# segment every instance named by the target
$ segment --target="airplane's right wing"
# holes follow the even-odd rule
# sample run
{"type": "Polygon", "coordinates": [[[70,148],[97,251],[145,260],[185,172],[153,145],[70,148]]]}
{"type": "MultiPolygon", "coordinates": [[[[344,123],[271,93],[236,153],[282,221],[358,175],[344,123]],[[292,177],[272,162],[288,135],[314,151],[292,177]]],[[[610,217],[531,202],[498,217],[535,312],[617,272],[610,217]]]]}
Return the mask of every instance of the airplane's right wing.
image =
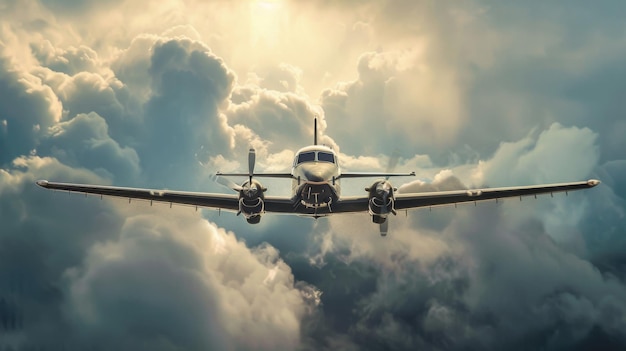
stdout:
{"type": "MultiPolygon", "coordinates": [[[[288,178],[293,179],[293,175],[290,173],[254,173],[253,176],[255,177],[276,178],[288,178]]],[[[217,172],[215,175],[217,176],[232,177],[232,176],[237,177],[249,177],[250,175],[246,173],[227,173],[217,172]]]]}
{"type": "Polygon", "coordinates": [[[399,210],[459,203],[498,199],[504,198],[528,196],[533,195],[572,191],[591,188],[601,183],[600,181],[592,179],[587,181],[526,186],[497,188],[474,189],[451,191],[416,193],[396,194],[395,209],[399,210]]]}
{"type": "Polygon", "coordinates": [[[411,176],[415,176],[415,172],[405,173],[373,172],[343,172],[339,175],[338,179],[347,178],[363,178],[370,177],[368,178],[375,177],[384,177],[411,176]]]}
{"type": "Polygon", "coordinates": [[[229,210],[235,212],[239,210],[239,200],[237,195],[205,193],[190,192],[166,190],[122,187],[98,185],[53,182],[45,180],[40,180],[35,183],[44,188],[53,190],[105,196],[126,198],[130,200],[137,199],[174,204],[180,204],[208,208],[229,210]]]}

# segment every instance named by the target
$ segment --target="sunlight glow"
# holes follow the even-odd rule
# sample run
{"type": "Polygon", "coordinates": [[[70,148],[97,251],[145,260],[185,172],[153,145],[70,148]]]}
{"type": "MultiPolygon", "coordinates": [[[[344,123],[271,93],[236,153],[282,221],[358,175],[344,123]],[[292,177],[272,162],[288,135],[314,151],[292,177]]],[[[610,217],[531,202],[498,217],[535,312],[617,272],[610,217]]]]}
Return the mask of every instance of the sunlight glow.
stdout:
{"type": "Polygon", "coordinates": [[[278,0],[258,0],[252,2],[250,7],[251,31],[250,36],[252,45],[266,47],[274,47],[278,45],[283,25],[285,16],[283,3],[278,0]]]}

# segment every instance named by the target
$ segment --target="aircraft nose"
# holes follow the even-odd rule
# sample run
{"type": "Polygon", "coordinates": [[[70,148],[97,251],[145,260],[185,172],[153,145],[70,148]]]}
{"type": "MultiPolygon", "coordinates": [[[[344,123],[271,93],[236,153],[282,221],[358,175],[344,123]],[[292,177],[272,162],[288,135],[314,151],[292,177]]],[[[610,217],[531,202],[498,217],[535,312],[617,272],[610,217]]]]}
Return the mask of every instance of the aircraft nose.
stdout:
{"type": "Polygon", "coordinates": [[[329,180],[332,176],[333,171],[332,167],[328,167],[324,164],[317,164],[316,166],[304,170],[304,174],[307,180],[314,182],[321,182],[329,180]]]}
{"type": "Polygon", "coordinates": [[[324,172],[321,170],[310,170],[306,172],[305,173],[306,178],[310,181],[317,182],[321,182],[325,180],[324,176],[324,172]]]}

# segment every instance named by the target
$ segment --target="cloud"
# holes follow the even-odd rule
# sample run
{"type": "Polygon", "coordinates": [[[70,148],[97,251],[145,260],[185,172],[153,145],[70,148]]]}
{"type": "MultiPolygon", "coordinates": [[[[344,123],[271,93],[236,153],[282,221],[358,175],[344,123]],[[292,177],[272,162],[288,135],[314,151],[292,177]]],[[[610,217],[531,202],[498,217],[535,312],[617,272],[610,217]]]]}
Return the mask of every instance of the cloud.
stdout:
{"type": "Polygon", "coordinates": [[[78,182],[101,183],[106,182],[87,171],[77,171],[50,158],[31,157],[15,160],[14,166],[20,168],[9,173],[2,171],[2,204],[13,203],[2,214],[5,230],[2,236],[2,298],[12,302],[16,312],[10,316],[3,315],[13,327],[8,334],[15,339],[14,347],[32,347],[42,341],[52,346],[63,342],[73,348],[83,348],[95,343],[125,349],[149,346],[156,349],[181,349],[215,347],[230,349],[260,349],[293,348],[298,344],[300,319],[317,305],[314,289],[303,282],[296,286],[291,270],[280,258],[277,250],[267,245],[250,250],[230,232],[220,229],[189,210],[178,210],[175,223],[157,213],[165,211],[171,216],[171,210],[155,207],[152,214],[142,214],[141,205],[128,213],[128,204],[105,201],[100,207],[94,200],[60,194],[51,197],[32,185],[36,178],[55,178],[78,182]],[[130,330],[143,330],[135,335],[130,330]],[[185,287],[183,296],[179,289],[185,287]]]}
{"type": "Polygon", "coordinates": [[[333,119],[341,127],[332,134],[336,139],[345,141],[344,152],[356,153],[357,149],[345,149],[351,145],[358,145],[359,140],[368,140],[366,152],[388,152],[392,148],[430,151],[434,147],[444,147],[450,144],[446,141],[453,138],[462,126],[463,116],[460,109],[460,99],[455,88],[454,77],[450,75],[440,74],[423,59],[419,47],[413,50],[380,52],[369,52],[362,55],[357,63],[358,71],[358,80],[338,84],[336,88],[325,90],[322,94],[322,105],[328,118],[333,119]],[[349,128],[357,124],[364,125],[364,129],[349,128]],[[394,140],[394,145],[389,146],[389,140],[394,140]]]}
{"type": "Polygon", "coordinates": [[[278,252],[268,245],[251,251],[231,234],[193,215],[181,213],[176,222],[166,221],[153,214],[135,216],[127,219],[120,231],[120,240],[94,246],[86,256],[84,266],[68,271],[66,276],[69,281],[69,301],[65,306],[76,329],[84,331],[79,337],[88,341],[114,339],[113,346],[128,350],[147,347],[159,349],[195,349],[210,348],[233,349],[292,349],[298,344],[300,319],[307,309],[307,300],[294,285],[293,277],[289,268],[278,256],[278,252]],[[140,335],[128,334],[128,330],[142,329],[140,335]]]}
{"type": "Polygon", "coordinates": [[[87,114],[80,114],[68,121],[59,123],[49,129],[49,135],[42,143],[38,151],[48,155],[52,155],[64,163],[71,166],[88,168],[97,173],[103,172],[106,178],[134,179],[138,176],[140,171],[139,158],[134,149],[127,147],[122,147],[109,136],[106,121],[95,112],[87,114]]]}
{"type": "MultiPolygon", "coordinates": [[[[320,235],[320,253],[313,258],[331,273],[339,266],[351,273],[373,270],[366,280],[369,288],[360,290],[360,298],[350,304],[351,313],[333,324],[357,348],[367,345],[399,349],[421,346],[459,349],[473,345],[489,348],[509,348],[518,345],[546,345],[550,348],[582,347],[597,330],[602,330],[600,338],[625,338],[618,330],[622,321],[603,314],[612,309],[624,310],[624,302],[615,299],[625,287],[613,275],[598,271],[586,258],[584,239],[582,249],[573,247],[575,241],[586,237],[587,233],[572,233],[571,229],[581,225],[589,217],[580,215],[589,211],[588,202],[573,194],[570,200],[561,199],[529,205],[509,203],[495,207],[491,204],[414,212],[411,218],[391,217],[390,234],[382,246],[372,225],[353,218],[332,218],[330,231],[320,235]],[[533,205],[544,210],[542,214],[532,211],[533,205]],[[349,320],[352,328],[340,327],[349,320]],[[342,258],[341,264],[333,260],[334,256],[342,258]]],[[[598,157],[595,134],[588,130],[554,125],[536,137],[502,145],[493,158],[480,163],[473,171],[467,172],[464,165],[458,169],[469,178],[479,170],[487,181],[498,185],[558,181],[557,176],[584,179],[597,167],[598,157]],[[570,153],[577,155],[578,162],[559,165],[570,153]],[[541,165],[545,173],[539,173],[527,168],[526,164],[541,165]]],[[[461,189],[467,187],[451,170],[443,170],[429,183],[419,180],[400,186],[401,193],[461,189]]],[[[325,300],[342,299],[334,294],[325,300]]]]}
{"type": "Polygon", "coordinates": [[[30,46],[33,54],[43,66],[51,69],[52,71],[64,73],[71,76],[83,72],[94,72],[100,70],[100,61],[97,52],[87,46],[71,47],[66,50],[54,47],[50,41],[45,40],[30,46]]]}
{"type": "Polygon", "coordinates": [[[312,143],[313,131],[313,119],[318,110],[303,98],[292,93],[284,93],[273,90],[268,90],[255,86],[247,86],[240,90],[234,91],[233,96],[235,100],[239,102],[230,106],[226,113],[229,123],[234,125],[238,124],[250,129],[263,140],[274,141],[280,140],[280,145],[270,145],[271,149],[287,147],[294,150],[302,146],[303,138],[310,138],[311,141],[306,143],[312,143]],[[265,127],[268,125],[281,125],[280,130],[265,127]]]}
{"type": "Polygon", "coordinates": [[[516,183],[548,183],[561,182],[567,179],[583,179],[589,175],[598,163],[598,149],[596,145],[597,135],[588,128],[565,128],[558,124],[553,124],[550,128],[542,132],[535,141],[529,137],[514,143],[503,143],[490,161],[481,164],[478,177],[483,178],[478,181],[492,186],[516,183]]]}
{"type": "Polygon", "coordinates": [[[0,197],[2,205],[0,215],[4,226],[0,236],[0,274],[3,278],[0,288],[0,298],[14,306],[13,312],[2,316],[12,327],[3,329],[3,347],[19,347],[49,341],[54,345],[67,336],[63,329],[64,321],[61,315],[60,306],[64,299],[62,291],[62,275],[66,269],[80,263],[86,251],[96,241],[113,239],[113,231],[121,225],[121,220],[107,203],[96,202],[84,207],[84,199],[70,198],[65,193],[50,197],[43,194],[31,184],[38,178],[55,178],[88,183],[105,183],[104,179],[84,170],[71,168],[60,163],[53,158],[32,156],[17,158],[13,163],[14,169],[0,171],[0,197]]]}
{"type": "Polygon", "coordinates": [[[37,146],[40,138],[47,128],[61,119],[62,104],[49,86],[42,84],[41,80],[26,71],[11,59],[1,55],[0,60],[0,119],[3,125],[1,133],[0,146],[3,150],[0,154],[0,164],[7,164],[20,155],[26,155],[37,146]]]}
{"type": "MultiPolygon", "coordinates": [[[[122,0],[103,3],[31,0],[0,5],[0,251],[0,348],[129,349],[350,349],[622,349],[625,344],[625,218],[623,90],[623,3],[611,0],[591,9],[585,2],[575,1],[567,9],[539,2],[507,4],[367,1],[302,3],[154,2],[137,4],[122,0]],[[312,117],[319,115],[320,141],[339,151],[342,169],[353,171],[384,170],[392,150],[399,149],[398,171],[417,171],[417,181],[393,179],[401,192],[447,190],[481,186],[507,186],[598,178],[604,183],[591,190],[538,198],[423,209],[391,217],[389,237],[380,238],[377,227],[365,213],[317,220],[267,214],[256,227],[231,214],[132,202],[47,192],[33,184],[36,179],[204,191],[224,191],[209,179],[214,170],[244,171],[247,148],[256,147],[258,171],[288,172],[295,151],[312,140],[312,117]]],[[[373,179],[343,181],[343,194],[360,195],[373,179]]],[[[270,195],[289,195],[289,181],[262,180],[270,195]]]]}

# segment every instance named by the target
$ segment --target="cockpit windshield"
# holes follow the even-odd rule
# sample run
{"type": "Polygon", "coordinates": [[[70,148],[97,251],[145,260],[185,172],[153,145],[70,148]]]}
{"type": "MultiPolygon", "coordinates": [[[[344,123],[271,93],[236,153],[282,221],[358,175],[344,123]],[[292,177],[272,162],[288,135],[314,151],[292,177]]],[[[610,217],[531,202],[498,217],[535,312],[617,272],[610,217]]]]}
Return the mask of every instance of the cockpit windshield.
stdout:
{"type": "Polygon", "coordinates": [[[318,152],[318,161],[322,161],[327,162],[334,163],[334,156],[332,153],[324,152],[318,152]]]}
{"type": "Polygon", "coordinates": [[[315,160],[315,152],[303,152],[298,155],[298,158],[297,163],[299,164],[303,162],[310,162],[315,160]]]}
{"type": "Polygon", "coordinates": [[[303,152],[297,155],[296,164],[300,164],[304,162],[311,162],[315,161],[335,163],[336,161],[333,153],[321,151],[310,151],[306,152],[303,152]]]}

